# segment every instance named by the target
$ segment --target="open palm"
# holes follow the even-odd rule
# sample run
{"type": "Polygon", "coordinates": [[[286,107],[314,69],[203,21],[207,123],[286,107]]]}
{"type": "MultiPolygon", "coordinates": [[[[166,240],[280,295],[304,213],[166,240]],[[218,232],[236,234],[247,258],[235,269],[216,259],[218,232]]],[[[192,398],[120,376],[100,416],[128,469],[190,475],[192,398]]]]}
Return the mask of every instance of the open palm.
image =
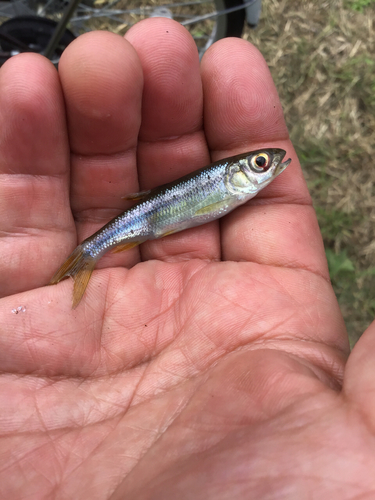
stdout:
{"type": "Polygon", "coordinates": [[[124,39],[108,33],[92,33],[79,38],[63,54],[58,73],[43,57],[27,54],[12,59],[0,70],[0,436],[0,499],[134,499],[353,498],[374,490],[375,440],[374,324],[361,340],[346,366],[344,390],[342,386],[348,349],[345,327],[331,286],[315,214],[295,154],[289,142],[278,97],[265,62],[255,48],[242,40],[228,39],[215,44],[205,56],[200,67],[194,42],[182,26],[165,19],[152,19],[136,25],[124,39]],[[98,264],[78,309],[71,310],[72,280],[45,286],[69,253],[81,241],[126,208],[122,195],[160,185],[215,160],[264,146],[285,148],[293,164],[254,200],[219,221],[142,245],[126,253],[107,255],[98,264]]]}

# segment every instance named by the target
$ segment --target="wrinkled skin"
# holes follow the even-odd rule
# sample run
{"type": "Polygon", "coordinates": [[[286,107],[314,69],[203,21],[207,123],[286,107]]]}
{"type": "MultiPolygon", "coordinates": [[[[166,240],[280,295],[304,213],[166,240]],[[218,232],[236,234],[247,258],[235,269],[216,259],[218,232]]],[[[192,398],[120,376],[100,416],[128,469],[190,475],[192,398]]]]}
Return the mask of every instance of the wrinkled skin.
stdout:
{"type": "Polygon", "coordinates": [[[375,498],[375,323],[369,327],[350,356],[344,323],[330,284],[320,232],[300,167],[287,133],[278,96],[264,60],[253,46],[239,39],[222,40],[207,51],[200,68],[194,43],[183,27],[167,19],[152,19],[135,26],[125,38],[103,32],[91,33],[76,40],[62,56],[58,74],[48,61],[32,53],[10,59],[0,70],[0,435],[0,499],[127,499],[330,499],[375,498]],[[48,288],[45,284],[78,243],[128,206],[121,196],[170,181],[213,160],[266,146],[285,148],[293,164],[255,199],[219,221],[142,245],[128,252],[102,258],[79,308],[71,310],[72,280],[48,288]]]}

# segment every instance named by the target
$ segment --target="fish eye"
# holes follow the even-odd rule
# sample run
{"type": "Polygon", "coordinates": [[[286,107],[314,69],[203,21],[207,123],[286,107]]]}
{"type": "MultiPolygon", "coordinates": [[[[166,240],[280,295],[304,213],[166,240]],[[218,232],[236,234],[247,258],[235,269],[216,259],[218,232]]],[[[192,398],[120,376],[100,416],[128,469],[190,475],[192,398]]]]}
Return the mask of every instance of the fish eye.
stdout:
{"type": "Polygon", "coordinates": [[[259,155],[255,160],[256,165],[262,168],[263,168],[267,161],[265,157],[263,155],[259,155]]]}
{"type": "Polygon", "coordinates": [[[271,159],[269,154],[265,153],[260,153],[258,154],[253,156],[250,161],[252,169],[256,171],[257,172],[262,172],[267,171],[271,164],[271,159]]]}

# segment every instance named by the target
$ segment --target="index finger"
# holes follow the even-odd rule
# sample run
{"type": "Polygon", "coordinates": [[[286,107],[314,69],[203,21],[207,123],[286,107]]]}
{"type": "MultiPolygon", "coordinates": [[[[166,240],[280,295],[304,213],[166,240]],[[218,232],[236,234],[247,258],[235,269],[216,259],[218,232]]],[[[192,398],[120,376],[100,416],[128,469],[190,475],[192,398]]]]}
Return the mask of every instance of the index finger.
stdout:
{"type": "Polygon", "coordinates": [[[219,41],[206,53],[202,61],[202,78],[204,93],[204,113],[205,133],[213,160],[265,147],[278,147],[286,150],[286,158],[292,158],[292,162],[284,172],[255,198],[221,220],[222,260],[249,261],[271,265],[308,269],[328,279],[328,272],[321,235],[311,200],[298,159],[289,139],[278,94],[265,60],[257,49],[246,41],[232,38],[219,41]]]}

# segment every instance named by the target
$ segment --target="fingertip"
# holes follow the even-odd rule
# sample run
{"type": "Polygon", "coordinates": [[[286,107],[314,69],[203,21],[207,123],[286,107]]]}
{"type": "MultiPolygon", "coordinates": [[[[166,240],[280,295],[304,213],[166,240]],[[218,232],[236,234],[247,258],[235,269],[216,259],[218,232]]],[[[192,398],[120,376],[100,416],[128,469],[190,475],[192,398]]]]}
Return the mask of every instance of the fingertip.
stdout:
{"type": "Polygon", "coordinates": [[[50,61],[39,54],[24,53],[10,58],[0,69],[0,99],[1,149],[0,156],[2,173],[17,173],[37,175],[57,175],[66,173],[67,165],[67,140],[64,107],[60,83],[56,69],[50,61]],[[58,160],[52,164],[50,154],[58,160]]]}
{"type": "Polygon", "coordinates": [[[56,70],[54,66],[49,59],[39,54],[35,53],[21,53],[9,58],[1,67],[0,72],[1,75],[9,71],[14,71],[15,69],[19,71],[32,70],[33,73],[38,73],[42,70],[52,73],[56,75],[56,70]]]}
{"type": "Polygon", "coordinates": [[[35,107],[39,113],[44,111],[39,107],[49,107],[55,105],[56,99],[52,94],[59,84],[56,70],[50,61],[44,57],[38,54],[26,53],[22,53],[7,60],[0,70],[1,102],[1,110],[5,112],[12,111],[7,109],[7,105],[13,108],[13,116],[21,116],[30,108],[35,107]]]}
{"type": "Polygon", "coordinates": [[[80,36],[67,47],[60,60],[59,71],[65,97],[68,115],[72,150],[80,154],[108,154],[120,152],[130,147],[135,147],[135,135],[129,131],[138,130],[140,123],[140,115],[143,80],[142,68],[136,52],[130,43],[120,36],[109,32],[95,31],[80,36]],[[132,111],[120,106],[126,102],[132,102],[132,111]],[[124,137],[130,137],[132,142],[127,144],[124,137]]]}
{"type": "Polygon", "coordinates": [[[56,99],[55,91],[60,92],[58,75],[56,69],[50,61],[41,55],[32,53],[22,53],[8,59],[0,69],[1,105],[1,111],[5,113],[12,112],[12,117],[24,116],[28,109],[34,108],[39,114],[45,111],[50,112],[50,106],[55,108],[62,103],[56,99]],[[8,110],[8,105],[12,108],[8,110]]]}
{"type": "Polygon", "coordinates": [[[150,18],[138,23],[126,33],[126,38],[135,48],[141,61],[145,80],[144,84],[142,125],[140,133],[141,140],[152,141],[160,139],[179,136],[199,130],[202,125],[202,94],[198,51],[195,43],[189,32],[177,22],[166,18],[150,18]]]}
{"type": "MultiPolygon", "coordinates": [[[[160,17],[156,17],[143,20],[137,23],[127,31],[125,37],[144,57],[148,57],[152,61],[161,52],[165,52],[167,59],[171,52],[180,51],[185,57],[189,57],[193,61],[199,63],[198,49],[193,38],[187,29],[178,22],[168,18],[160,17]],[[150,40],[156,51],[149,51],[150,40]]],[[[190,62],[186,60],[182,61],[186,64],[190,62]]]]}
{"type": "MultiPolygon", "coordinates": [[[[65,50],[60,58],[58,70],[62,75],[73,65],[76,72],[84,76],[100,69],[105,70],[107,69],[102,67],[105,62],[110,65],[118,63],[119,69],[125,57],[130,60],[130,64],[133,62],[135,66],[134,70],[139,72],[139,63],[136,52],[130,43],[123,37],[117,34],[106,31],[91,31],[80,36],[73,41],[65,50]],[[93,68],[93,61],[97,62],[98,67],[93,68]]],[[[111,78],[116,77],[116,75],[110,75],[111,78]]]]}

